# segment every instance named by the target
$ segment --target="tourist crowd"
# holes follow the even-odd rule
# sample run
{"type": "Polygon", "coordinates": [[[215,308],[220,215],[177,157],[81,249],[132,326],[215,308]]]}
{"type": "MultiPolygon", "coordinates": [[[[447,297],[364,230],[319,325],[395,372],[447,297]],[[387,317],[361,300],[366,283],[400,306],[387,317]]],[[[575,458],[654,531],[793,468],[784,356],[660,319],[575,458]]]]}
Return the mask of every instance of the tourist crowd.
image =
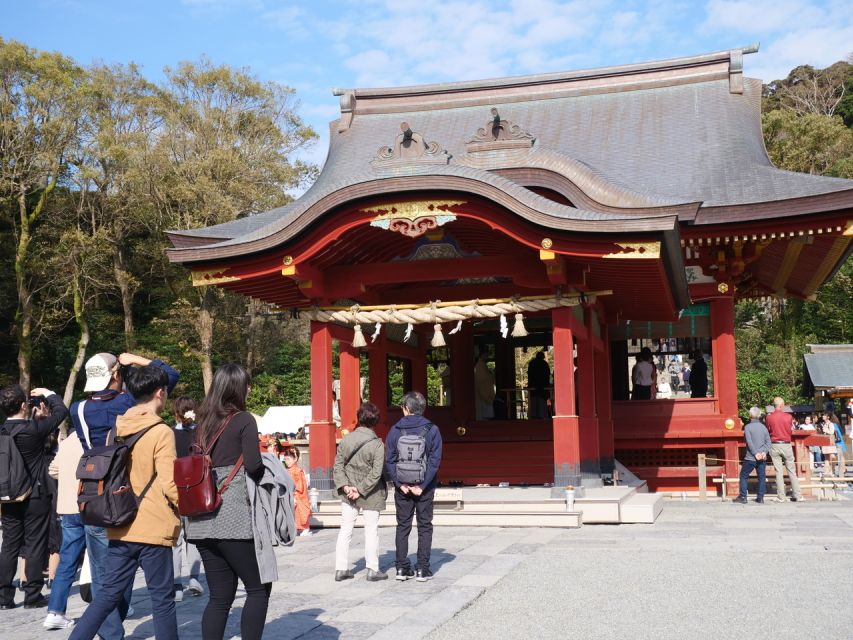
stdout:
{"type": "MultiPolygon", "coordinates": [[[[162,419],[180,374],[165,362],[124,353],[119,356],[101,352],[86,362],[85,399],[68,406],[52,391],[40,388],[27,393],[17,384],[0,389],[0,504],[2,529],[0,556],[0,611],[15,608],[16,589],[23,591],[25,609],[47,608],[45,629],[71,629],[70,640],[124,638],[123,622],[130,613],[136,574],[141,568],[151,604],[155,637],[164,640],[178,638],[176,603],[187,594],[197,597],[209,593],[200,628],[203,639],[222,639],[240,580],[247,592],[241,615],[241,638],[252,640],[262,637],[273,582],[279,579],[274,547],[293,544],[298,536],[310,535],[311,506],[307,478],[299,463],[300,451],[280,434],[260,435],[255,417],[245,409],[252,379],[244,367],[228,363],[215,371],[209,392],[198,405],[186,395],[171,400],[172,426],[162,419]],[[65,614],[74,581],[89,605],[76,622],[65,614]],[[70,418],[67,436],[60,439],[60,424],[70,418]],[[92,586],[84,588],[87,574],[92,586]]],[[[338,536],[334,581],[355,578],[349,562],[349,546],[357,516],[364,514],[367,581],[387,580],[378,563],[378,518],[385,505],[389,482],[393,487],[397,521],[396,580],[428,581],[432,576],[430,565],[433,507],[442,443],[438,428],[422,416],[427,405],[423,394],[409,391],[402,401],[403,416],[383,443],[374,430],[379,420],[378,408],[367,402],[358,409],[358,425],[340,443],[330,484],[340,497],[342,525],[338,536]],[[418,534],[417,561],[413,568],[408,557],[408,538],[415,518],[418,534]]]]}
{"type": "Polygon", "coordinates": [[[834,412],[824,412],[817,421],[812,415],[806,415],[801,422],[795,420],[791,408],[786,405],[783,398],[775,397],[772,407],[767,407],[767,414],[758,407],[752,407],[749,411],[749,420],[744,427],[746,450],[741,466],[738,498],[735,503],[747,503],[748,479],[754,470],[759,480],[755,502],[763,504],[766,491],[766,468],[768,457],[774,465],[776,492],[775,502],[789,502],[786,493],[784,476],[787,471],[791,490],[791,501],[802,501],[802,494],[796,469],[793,443],[793,432],[797,430],[813,431],[829,437],[830,444],[810,447],[810,467],[822,466],[825,459],[828,472],[842,479],[846,476],[846,465],[845,456],[847,449],[844,429],[834,412]]]}

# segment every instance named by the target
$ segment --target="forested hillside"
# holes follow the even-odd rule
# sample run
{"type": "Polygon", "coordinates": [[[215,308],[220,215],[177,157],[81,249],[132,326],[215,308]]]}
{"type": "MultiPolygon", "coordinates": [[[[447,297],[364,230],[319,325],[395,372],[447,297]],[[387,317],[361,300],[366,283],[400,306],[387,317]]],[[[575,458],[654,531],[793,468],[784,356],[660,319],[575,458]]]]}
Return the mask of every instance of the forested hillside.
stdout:
{"type": "MultiPolygon", "coordinates": [[[[742,413],[752,405],[765,406],[774,395],[781,395],[792,403],[809,402],[808,398],[802,398],[803,364],[802,356],[808,343],[853,343],[853,261],[849,260],[811,301],[766,299],[741,301],[737,306],[736,329],[738,364],[738,386],[742,413]]],[[[787,78],[765,85],[762,120],[767,151],[774,164],[784,169],[853,179],[853,65],[847,62],[839,62],[825,69],[803,66],[793,69],[787,78]]]]}

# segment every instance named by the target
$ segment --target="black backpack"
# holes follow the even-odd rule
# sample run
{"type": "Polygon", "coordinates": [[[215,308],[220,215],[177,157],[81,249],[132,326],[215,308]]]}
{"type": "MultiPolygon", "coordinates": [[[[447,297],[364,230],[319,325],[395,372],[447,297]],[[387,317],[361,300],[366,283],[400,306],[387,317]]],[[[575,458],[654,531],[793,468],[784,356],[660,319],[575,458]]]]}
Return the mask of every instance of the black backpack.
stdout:
{"type": "Polygon", "coordinates": [[[76,477],[80,481],[77,500],[83,523],[90,526],[112,528],[122,527],[131,523],[136,517],[139,505],[156,477],[155,473],[137,498],[130,483],[128,465],[132,448],[155,424],[125,438],[116,437],[116,426],[112,428],[106,445],[92,448],[84,452],[79,462],[76,477]]]}
{"type": "Polygon", "coordinates": [[[25,501],[32,492],[34,482],[14,439],[15,435],[28,425],[17,425],[22,428],[10,429],[6,423],[0,427],[0,503],[15,503],[25,501]]]}

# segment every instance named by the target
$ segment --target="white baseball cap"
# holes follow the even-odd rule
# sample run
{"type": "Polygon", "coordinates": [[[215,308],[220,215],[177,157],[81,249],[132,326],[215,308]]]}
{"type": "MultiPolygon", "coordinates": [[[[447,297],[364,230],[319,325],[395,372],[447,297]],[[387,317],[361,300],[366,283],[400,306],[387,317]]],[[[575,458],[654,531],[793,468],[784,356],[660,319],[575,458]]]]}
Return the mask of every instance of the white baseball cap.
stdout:
{"type": "Polygon", "coordinates": [[[83,392],[95,392],[105,390],[109,385],[112,379],[113,371],[117,363],[117,358],[113,355],[109,353],[98,353],[87,361],[85,366],[86,378],[86,384],[83,392]]]}

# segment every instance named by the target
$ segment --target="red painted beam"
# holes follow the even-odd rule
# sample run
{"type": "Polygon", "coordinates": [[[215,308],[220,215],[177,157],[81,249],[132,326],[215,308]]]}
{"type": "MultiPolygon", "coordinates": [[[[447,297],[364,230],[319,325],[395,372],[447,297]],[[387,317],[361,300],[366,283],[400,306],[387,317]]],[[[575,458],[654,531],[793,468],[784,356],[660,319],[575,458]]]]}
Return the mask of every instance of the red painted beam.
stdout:
{"type": "Polygon", "coordinates": [[[423,261],[400,261],[340,266],[325,270],[324,275],[326,282],[368,286],[401,283],[438,281],[477,277],[512,277],[515,282],[529,282],[536,286],[548,287],[548,282],[538,265],[534,261],[508,256],[485,256],[423,261]]]}

